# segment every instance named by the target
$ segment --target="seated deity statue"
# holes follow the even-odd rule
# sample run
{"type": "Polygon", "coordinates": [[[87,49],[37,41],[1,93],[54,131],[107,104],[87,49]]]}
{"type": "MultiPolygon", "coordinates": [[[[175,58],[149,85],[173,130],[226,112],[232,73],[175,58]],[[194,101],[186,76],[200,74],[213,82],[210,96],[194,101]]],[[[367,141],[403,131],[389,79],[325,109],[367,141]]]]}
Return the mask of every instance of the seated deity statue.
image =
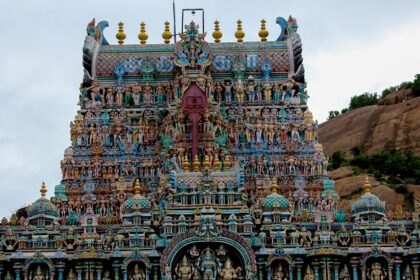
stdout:
{"type": "Polygon", "coordinates": [[[31,276],[33,277],[29,277],[32,279],[30,280],[46,280],[47,278],[45,277],[41,268],[41,266],[38,266],[36,271],[35,274],[36,275],[32,275],[33,273],[31,272],[31,276]]]}
{"type": "Polygon", "coordinates": [[[224,280],[229,280],[238,279],[239,275],[238,273],[241,271],[241,268],[239,267],[235,269],[229,257],[228,257],[223,266],[220,270],[219,273],[219,279],[224,280]]]}
{"type": "Polygon", "coordinates": [[[71,280],[75,280],[77,279],[77,275],[75,274],[73,269],[70,269],[70,270],[67,275],[67,278],[65,279],[71,280]]]}
{"type": "Polygon", "coordinates": [[[285,271],[284,270],[283,266],[280,262],[277,266],[272,269],[271,275],[271,279],[276,280],[287,280],[288,278],[287,272],[285,271]]]}
{"type": "Polygon", "coordinates": [[[350,276],[349,271],[346,265],[344,265],[344,266],[340,273],[339,278],[341,280],[350,280],[350,276]]]}
{"type": "Polygon", "coordinates": [[[191,279],[194,272],[194,268],[193,266],[188,260],[185,254],[182,259],[177,265],[175,269],[175,272],[177,276],[178,276],[180,280],[189,280],[191,279]]]}
{"type": "Polygon", "coordinates": [[[385,270],[384,270],[379,262],[376,262],[372,264],[371,267],[370,271],[368,271],[367,276],[369,279],[374,280],[384,280],[387,274],[385,270]]]}
{"type": "Polygon", "coordinates": [[[145,274],[143,270],[140,270],[138,264],[136,264],[134,268],[134,272],[133,273],[129,279],[132,280],[145,280],[145,274]]]}
{"type": "Polygon", "coordinates": [[[104,276],[102,279],[103,280],[111,280],[110,273],[109,271],[105,271],[104,276]]]}
{"type": "Polygon", "coordinates": [[[314,274],[310,266],[308,264],[304,278],[304,280],[314,280],[315,278],[314,274]]]}

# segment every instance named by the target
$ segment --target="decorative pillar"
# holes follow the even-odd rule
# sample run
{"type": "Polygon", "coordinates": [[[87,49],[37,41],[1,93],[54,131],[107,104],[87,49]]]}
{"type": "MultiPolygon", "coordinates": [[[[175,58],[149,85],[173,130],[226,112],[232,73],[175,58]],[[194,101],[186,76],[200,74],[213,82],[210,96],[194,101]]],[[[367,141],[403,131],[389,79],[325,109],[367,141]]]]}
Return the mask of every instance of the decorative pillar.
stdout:
{"type": "Polygon", "coordinates": [[[21,272],[22,266],[20,264],[17,264],[13,265],[13,266],[15,273],[15,280],[21,280],[21,272]]]}
{"type": "Polygon", "coordinates": [[[77,279],[80,280],[82,280],[82,276],[83,268],[80,266],[76,266],[77,279]]]}
{"type": "Polygon", "coordinates": [[[289,267],[289,280],[294,280],[294,274],[293,276],[294,267],[292,263],[291,263],[289,267]]]}
{"type": "Polygon", "coordinates": [[[353,276],[353,280],[358,280],[358,271],[357,264],[352,264],[352,270],[353,276]]]}
{"type": "Polygon", "coordinates": [[[312,262],[314,268],[315,280],[319,280],[319,262],[312,262]]]}
{"type": "Polygon", "coordinates": [[[64,268],[60,267],[59,269],[58,267],[58,280],[64,280],[63,276],[64,272],[64,268]]]}
{"type": "Polygon", "coordinates": [[[114,272],[114,278],[115,280],[119,280],[120,264],[118,263],[113,263],[112,265],[114,272]]]}
{"type": "Polygon", "coordinates": [[[127,268],[123,268],[123,280],[127,280],[127,268]]]}
{"type": "Polygon", "coordinates": [[[414,280],[419,280],[419,270],[418,272],[419,266],[417,262],[415,264],[413,261],[413,270],[414,280]]]}
{"type": "Polygon", "coordinates": [[[400,263],[396,263],[395,266],[396,271],[395,272],[395,280],[400,280],[400,263]]]}
{"type": "Polygon", "coordinates": [[[393,280],[393,272],[392,274],[393,268],[393,264],[390,262],[388,265],[388,280],[393,280]]]}
{"type": "Polygon", "coordinates": [[[302,268],[301,264],[298,264],[297,267],[297,280],[302,280],[302,268]]]}
{"type": "Polygon", "coordinates": [[[99,263],[96,267],[96,280],[101,280],[102,276],[102,268],[100,264],[99,263]]]}
{"type": "Polygon", "coordinates": [[[334,280],[339,280],[339,264],[334,264],[334,280]]]}
{"type": "Polygon", "coordinates": [[[366,268],[365,264],[362,264],[361,269],[361,278],[362,280],[366,280],[366,268]]]}

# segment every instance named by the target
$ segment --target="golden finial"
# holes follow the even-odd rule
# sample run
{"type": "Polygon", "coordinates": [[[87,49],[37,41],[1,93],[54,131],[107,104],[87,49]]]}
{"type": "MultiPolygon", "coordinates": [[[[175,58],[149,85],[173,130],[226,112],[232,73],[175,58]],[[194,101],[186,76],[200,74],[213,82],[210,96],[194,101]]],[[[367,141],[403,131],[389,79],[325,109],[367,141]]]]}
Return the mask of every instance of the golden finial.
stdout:
{"type": "Polygon", "coordinates": [[[271,192],[273,193],[277,193],[278,186],[277,182],[277,178],[275,177],[274,177],[271,184],[271,192]]]}
{"type": "Polygon", "coordinates": [[[219,26],[219,22],[217,19],[214,23],[215,27],[215,31],[212,34],[213,38],[215,39],[215,43],[219,43],[221,38],[222,38],[223,33],[220,30],[219,26]]]}
{"type": "Polygon", "coordinates": [[[189,162],[188,157],[186,154],[184,157],[183,164],[183,168],[185,172],[191,171],[190,170],[190,164],[189,162]]]}
{"type": "Polygon", "coordinates": [[[198,172],[200,167],[200,163],[199,160],[198,155],[195,155],[193,163],[193,167],[195,172],[198,172]]]}
{"type": "Polygon", "coordinates": [[[213,164],[213,169],[216,171],[220,171],[221,169],[221,164],[217,155],[216,154],[213,164]]]}
{"type": "Polygon", "coordinates": [[[148,34],[146,32],[145,28],[145,24],[146,23],[142,22],[140,24],[140,33],[138,35],[138,39],[139,39],[141,44],[145,44],[147,39],[148,39],[148,34]]]}
{"type": "Polygon", "coordinates": [[[235,37],[237,38],[237,42],[243,42],[243,38],[245,37],[245,34],[243,30],[242,29],[242,21],[239,19],[237,22],[237,31],[235,33],[235,37]]]}
{"type": "Polygon", "coordinates": [[[367,175],[366,174],[365,181],[363,186],[364,192],[365,194],[369,194],[371,193],[371,189],[372,187],[369,181],[369,179],[367,175]]]}
{"type": "Polygon", "coordinates": [[[164,32],[162,34],[162,38],[164,39],[164,43],[167,44],[171,43],[170,42],[171,37],[172,39],[172,33],[170,31],[170,23],[167,21],[165,21],[164,26],[165,24],[164,32]]]}
{"type": "Polygon", "coordinates": [[[261,21],[261,28],[258,34],[261,39],[261,41],[265,42],[266,40],[267,42],[267,38],[269,34],[269,33],[266,29],[266,22],[263,18],[261,21]]]}
{"type": "Polygon", "coordinates": [[[139,179],[136,179],[135,182],[134,187],[134,191],[135,195],[140,195],[141,191],[141,187],[139,181],[139,179]]]}
{"type": "Polygon", "coordinates": [[[124,32],[124,24],[123,22],[119,22],[118,25],[118,34],[117,32],[116,37],[118,41],[118,42],[120,45],[124,44],[124,41],[126,37],[126,34],[124,32]]]}
{"type": "Polygon", "coordinates": [[[231,160],[229,155],[226,155],[225,157],[224,168],[225,172],[227,170],[230,170],[232,166],[231,160]]]}
{"type": "Polygon", "coordinates": [[[204,168],[209,168],[210,166],[210,162],[208,154],[207,156],[206,154],[204,160],[203,164],[204,168]]]}
{"type": "Polygon", "coordinates": [[[47,192],[47,188],[46,187],[45,182],[42,182],[41,188],[40,191],[42,197],[45,197],[47,192]]]}

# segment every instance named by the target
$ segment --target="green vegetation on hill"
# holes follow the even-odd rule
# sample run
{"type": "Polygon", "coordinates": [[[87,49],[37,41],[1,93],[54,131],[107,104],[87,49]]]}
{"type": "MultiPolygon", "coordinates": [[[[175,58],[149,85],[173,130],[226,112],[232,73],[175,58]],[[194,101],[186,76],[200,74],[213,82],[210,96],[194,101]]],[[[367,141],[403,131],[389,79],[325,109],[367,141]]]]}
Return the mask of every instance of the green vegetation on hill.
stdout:
{"type": "Polygon", "coordinates": [[[420,74],[416,74],[413,81],[409,81],[403,82],[399,85],[390,87],[383,90],[380,97],[376,92],[374,93],[366,92],[360,95],[353,96],[350,100],[349,107],[341,110],[341,112],[336,110],[329,111],[329,115],[328,119],[331,119],[347,112],[351,110],[363,107],[377,104],[378,100],[392,93],[407,89],[412,89],[415,96],[420,96],[420,74]]]}
{"type": "Polygon", "coordinates": [[[393,184],[403,183],[412,184],[420,184],[420,157],[415,155],[410,151],[385,150],[371,155],[366,154],[358,147],[354,147],[351,151],[351,156],[346,156],[344,152],[340,150],[334,152],[330,159],[330,166],[332,170],[342,166],[351,166],[358,172],[357,170],[364,170],[374,175],[378,179],[387,178],[388,183],[393,184]]]}

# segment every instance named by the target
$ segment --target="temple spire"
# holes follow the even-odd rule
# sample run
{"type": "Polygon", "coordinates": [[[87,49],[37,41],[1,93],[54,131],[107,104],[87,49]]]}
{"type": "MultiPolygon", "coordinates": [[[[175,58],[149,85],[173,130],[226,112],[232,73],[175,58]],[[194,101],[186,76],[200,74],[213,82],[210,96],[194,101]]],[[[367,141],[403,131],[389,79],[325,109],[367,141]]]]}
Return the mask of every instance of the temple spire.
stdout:
{"type": "Polygon", "coordinates": [[[135,180],[134,191],[135,195],[137,196],[141,194],[141,187],[139,181],[139,179],[137,179],[135,180]]]}
{"type": "Polygon", "coordinates": [[[47,192],[47,189],[44,181],[43,180],[40,191],[42,197],[45,197],[47,192]]]}
{"type": "Polygon", "coordinates": [[[372,187],[369,181],[369,179],[367,175],[366,174],[365,181],[363,186],[364,192],[364,194],[369,194],[371,193],[371,189],[372,187]]]}

